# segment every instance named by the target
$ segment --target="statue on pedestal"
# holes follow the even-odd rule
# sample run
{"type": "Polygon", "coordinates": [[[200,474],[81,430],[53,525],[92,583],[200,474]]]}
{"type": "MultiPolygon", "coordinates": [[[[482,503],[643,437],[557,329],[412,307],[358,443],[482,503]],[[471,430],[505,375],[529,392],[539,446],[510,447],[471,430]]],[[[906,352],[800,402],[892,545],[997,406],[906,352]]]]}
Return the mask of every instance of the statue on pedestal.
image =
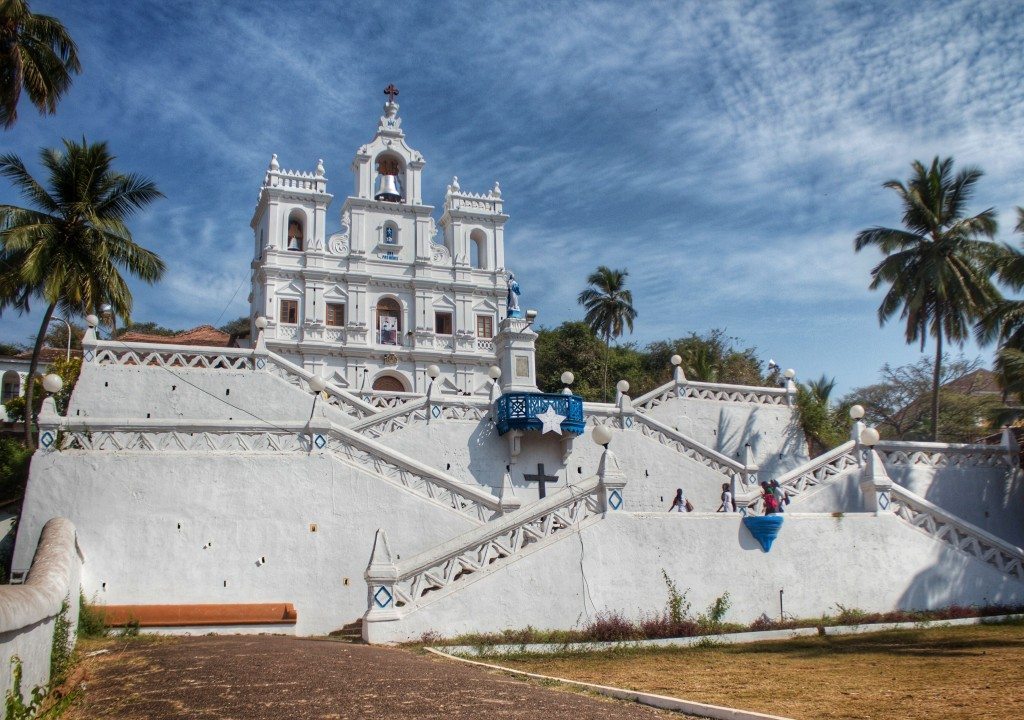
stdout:
{"type": "Polygon", "coordinates": [[[507,296],[507,317],[512,318],[522,318],[523,314],[518,302],[518,297],[521,293],[521,289],[513,274],[509,273],[507,284],[508,291],[507,296]]]}

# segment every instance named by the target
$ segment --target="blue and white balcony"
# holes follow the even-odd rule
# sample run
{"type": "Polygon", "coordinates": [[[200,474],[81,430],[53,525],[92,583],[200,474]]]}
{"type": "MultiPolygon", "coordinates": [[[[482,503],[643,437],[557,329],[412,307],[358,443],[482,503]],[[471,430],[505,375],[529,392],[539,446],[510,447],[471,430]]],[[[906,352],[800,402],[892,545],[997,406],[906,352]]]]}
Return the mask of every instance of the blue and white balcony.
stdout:
{"type": "Polygon", "coordinates": [[[499,435],[503,435],[511,430],[534,430],[544,432],[551,430],[552,423],[556,423],[562,434],[580,435],[584,432],[585,425],[583,409],[583,398],[575,395],[540,393],[511,392],[502,395],[495,401],[496,423],[499,435]]]}

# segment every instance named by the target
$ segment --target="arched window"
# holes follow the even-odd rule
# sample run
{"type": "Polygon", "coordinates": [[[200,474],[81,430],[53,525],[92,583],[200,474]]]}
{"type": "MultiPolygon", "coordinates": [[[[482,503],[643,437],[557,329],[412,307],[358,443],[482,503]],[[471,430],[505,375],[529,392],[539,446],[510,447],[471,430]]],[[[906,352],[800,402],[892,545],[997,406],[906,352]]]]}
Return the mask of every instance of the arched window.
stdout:
{"type": "Polygon", "coordinates": [[[475,268],[486,268],[486,258],[487,240],[486,233],[482,230],[477,228],[470,232],[469,241],[470,265],[475,268]]]}
{"type": "Polygon", "coordinates": [[[0,404],[5,404],[9,401],[18,397],[21,395],[21,379],[17,372],[12,370],[4,373],[2,377],[2,394],[0,394],[0,404]]]}
{"type": "Polygon", "coordinates": [[[302,212],[294,209],[289,216],[287,234],[287,240],[286,249],[293,251],[302,251],[304,247],[304,218],[302,212]]]}
{"type": "Polygon", "coordinates": [[[376,159],[376,173],[374,199],[382,201],[395,202],[404,202],[405,194],[405,174],[404,163],[400,156],[390,153],[383,153],[376,159]]]}
{"type": "Polygon", "coordinates": [[[398,302],[392,298],[381,298],[378,302],[376,307],[378,343],[386,345],[400,345],[402,328],[401,308],[398,302]]]}
{"type": "Polygon", "coordinates": [[[393,221],[389,220],[384,223],[382,231],[382,242],[386,245],[400,245],[399,234],[399,230],[397,224],[393,221]]]}

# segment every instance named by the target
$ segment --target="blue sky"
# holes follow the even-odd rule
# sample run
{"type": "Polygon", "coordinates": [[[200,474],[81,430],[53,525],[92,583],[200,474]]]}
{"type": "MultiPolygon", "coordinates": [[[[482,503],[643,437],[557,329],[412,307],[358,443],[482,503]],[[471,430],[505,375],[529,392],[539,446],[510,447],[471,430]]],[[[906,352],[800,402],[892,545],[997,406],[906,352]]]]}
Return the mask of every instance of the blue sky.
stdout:
{"type": "MultiPolygon", "coordinates": [[[[341,202],[352,186],[349,164],[357,147],[372,138],[388,82],[397,84],[406,138],[426,156],[425,199],[438,206],[453,174],[467,190],[483,192],[500,180],[509,215],[505,255],[544,325],[583,316],[574,299],[597,264],[628,268],[639,318],[632,340],[641,343],[719,327],[807,378],[824,373],[837,377],[841,391],[873,381],[881,363],[914,361],[919,348],[905,346],[899,322],[879,328],[875,312],[881,295],[868,290],[869,272],[879,256],[852,252],[853,235],[867,226],[899,224],[899,204],[881,182],[908,176],[910,161],[940,154],[985,170],[973,209],[998,208],[1005,240],[1012,242],[1013,206],[1024,203],[1024,86],[1019,77],[1024,52],[1024,4],[1012,2],[808,2],[544,3],[80,2],[33,1],[33,10],[59,15],[79,45],[84,71],[54,117],[42,118],[26,105],[15,129],[0,134],[1,146],[36,164],[37,149],[69,137],[108,140],[121,168],[151,176],[168,197],[134,219],[134,238],[164,256],[169,271],[157,287],[136,286],[135,320],[181,327],[224,322],[247,312],[250,216],[271,153],[288,169],[310,170],[323,157],[332,194],[329,232],[338,228],[341,202]]],[[[0,318],[0,339],[25,341],[35,331],[37,316],[0,318]]],[[[9,187],[0,185],[0,203],[17,201],[9,187]]]]}

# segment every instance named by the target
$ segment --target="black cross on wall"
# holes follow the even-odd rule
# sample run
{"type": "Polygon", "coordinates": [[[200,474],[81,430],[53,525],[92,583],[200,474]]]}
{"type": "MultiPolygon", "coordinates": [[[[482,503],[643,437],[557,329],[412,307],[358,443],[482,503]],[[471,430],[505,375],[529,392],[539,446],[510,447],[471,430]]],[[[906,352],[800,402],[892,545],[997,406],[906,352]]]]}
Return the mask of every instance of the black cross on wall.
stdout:
{"type": "Polygon", "coordinates": [[[555,475],[545,475],[545,472],[543,463],[538,463],[538,471],[536,475],[524,474],[524,480],[528,482],[538,482],[539,499],[544,499],[546,496],[546,484],[557,482],[559,476],[555,475]]]}

